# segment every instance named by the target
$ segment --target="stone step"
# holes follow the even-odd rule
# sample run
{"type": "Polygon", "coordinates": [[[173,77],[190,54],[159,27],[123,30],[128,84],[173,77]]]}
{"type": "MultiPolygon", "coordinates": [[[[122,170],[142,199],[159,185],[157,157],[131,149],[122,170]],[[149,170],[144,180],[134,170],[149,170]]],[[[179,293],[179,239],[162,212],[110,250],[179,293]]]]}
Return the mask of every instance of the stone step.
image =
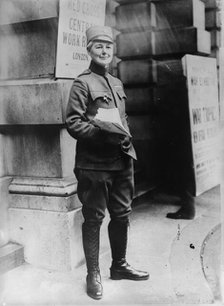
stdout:
{"type": "Polygon", "coordinates": [[[21,245],[9,242],[9,243],[5,245],[0,248],[0,273],[4,273],[23,264],[24,262],[24,249],[21,245]]]}

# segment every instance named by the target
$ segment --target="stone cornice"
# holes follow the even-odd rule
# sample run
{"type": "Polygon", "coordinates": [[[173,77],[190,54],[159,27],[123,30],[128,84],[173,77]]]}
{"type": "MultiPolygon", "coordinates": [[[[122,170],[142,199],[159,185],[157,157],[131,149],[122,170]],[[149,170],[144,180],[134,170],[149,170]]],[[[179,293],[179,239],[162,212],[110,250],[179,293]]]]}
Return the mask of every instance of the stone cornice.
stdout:
{"type": "Polygon", "coordinates": [[[77,191],[77,183],[75,179],[73,178],[66,178],[61,179],[53,178],[13,178],[11,183],[9,186],[9,192],[13,194],[22,194],[37,195],[41,195],[61,197],[66,197],[76,193],[77,191]]]}

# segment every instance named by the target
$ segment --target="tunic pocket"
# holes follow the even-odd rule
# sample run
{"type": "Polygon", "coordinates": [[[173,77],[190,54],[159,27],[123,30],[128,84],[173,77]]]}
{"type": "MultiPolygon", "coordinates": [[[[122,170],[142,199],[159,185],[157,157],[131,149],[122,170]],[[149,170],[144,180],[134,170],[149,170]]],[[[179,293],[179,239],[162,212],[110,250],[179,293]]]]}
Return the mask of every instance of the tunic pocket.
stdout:
{"type": "Polygon", "coordinates": [[[111,92],[107,91],[90,91],[91,99],[92,97],[93,102],[96,102],[99,107],[103,104],[109,104],[112,100],[112,96],[111,92]]]}
{"type": "Polygon", "coordinates": [[[115,86],[115,90],[117,94],[121,101],[122,100],[126,100],[127,98],[127,97],[122,87],[120,86],[115,86]]]}

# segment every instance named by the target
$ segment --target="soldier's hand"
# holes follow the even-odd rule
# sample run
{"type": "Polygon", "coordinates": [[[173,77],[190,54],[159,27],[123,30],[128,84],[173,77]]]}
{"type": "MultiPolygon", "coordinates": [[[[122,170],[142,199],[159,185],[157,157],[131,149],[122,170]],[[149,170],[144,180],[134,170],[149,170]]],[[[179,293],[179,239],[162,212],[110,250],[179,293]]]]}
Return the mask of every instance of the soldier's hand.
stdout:
{"type": "Polygon", "coordinates": [[[121,145],[122,141],[123,141],[124,137],[125,136],[114,133],[104,133],[106,134],[104,140],[105,138],[105,143],[111,144],[114,145],[121,145]]]}
{"type": "Polygon", "coordinates": [[[126,152],[130,149],[131,145],[131,140],[129,136],[124,136],[124,137],[121,142],[121,147],[124,152],[126,152]]]}

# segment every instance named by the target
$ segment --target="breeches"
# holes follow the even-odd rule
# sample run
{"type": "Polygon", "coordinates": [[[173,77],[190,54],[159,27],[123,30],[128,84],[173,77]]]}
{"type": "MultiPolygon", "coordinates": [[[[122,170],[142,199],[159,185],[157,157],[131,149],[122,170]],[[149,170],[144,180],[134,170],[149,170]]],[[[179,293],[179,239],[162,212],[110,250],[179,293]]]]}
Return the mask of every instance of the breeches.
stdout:
{"type": "Polygon", "coordinates": [[[100,171],[84,169],[76,169],[75,172],[78,182],[77,193],[82,205],[82,211],[85,222],[101,224],[105,216],[105,210],[108,209],[111,220],[128,220],[128,217],[131,212],[131,203],[133,198],[134,188],[133,161],[131,159],[125,169],[113,171],[100,171]]]}

